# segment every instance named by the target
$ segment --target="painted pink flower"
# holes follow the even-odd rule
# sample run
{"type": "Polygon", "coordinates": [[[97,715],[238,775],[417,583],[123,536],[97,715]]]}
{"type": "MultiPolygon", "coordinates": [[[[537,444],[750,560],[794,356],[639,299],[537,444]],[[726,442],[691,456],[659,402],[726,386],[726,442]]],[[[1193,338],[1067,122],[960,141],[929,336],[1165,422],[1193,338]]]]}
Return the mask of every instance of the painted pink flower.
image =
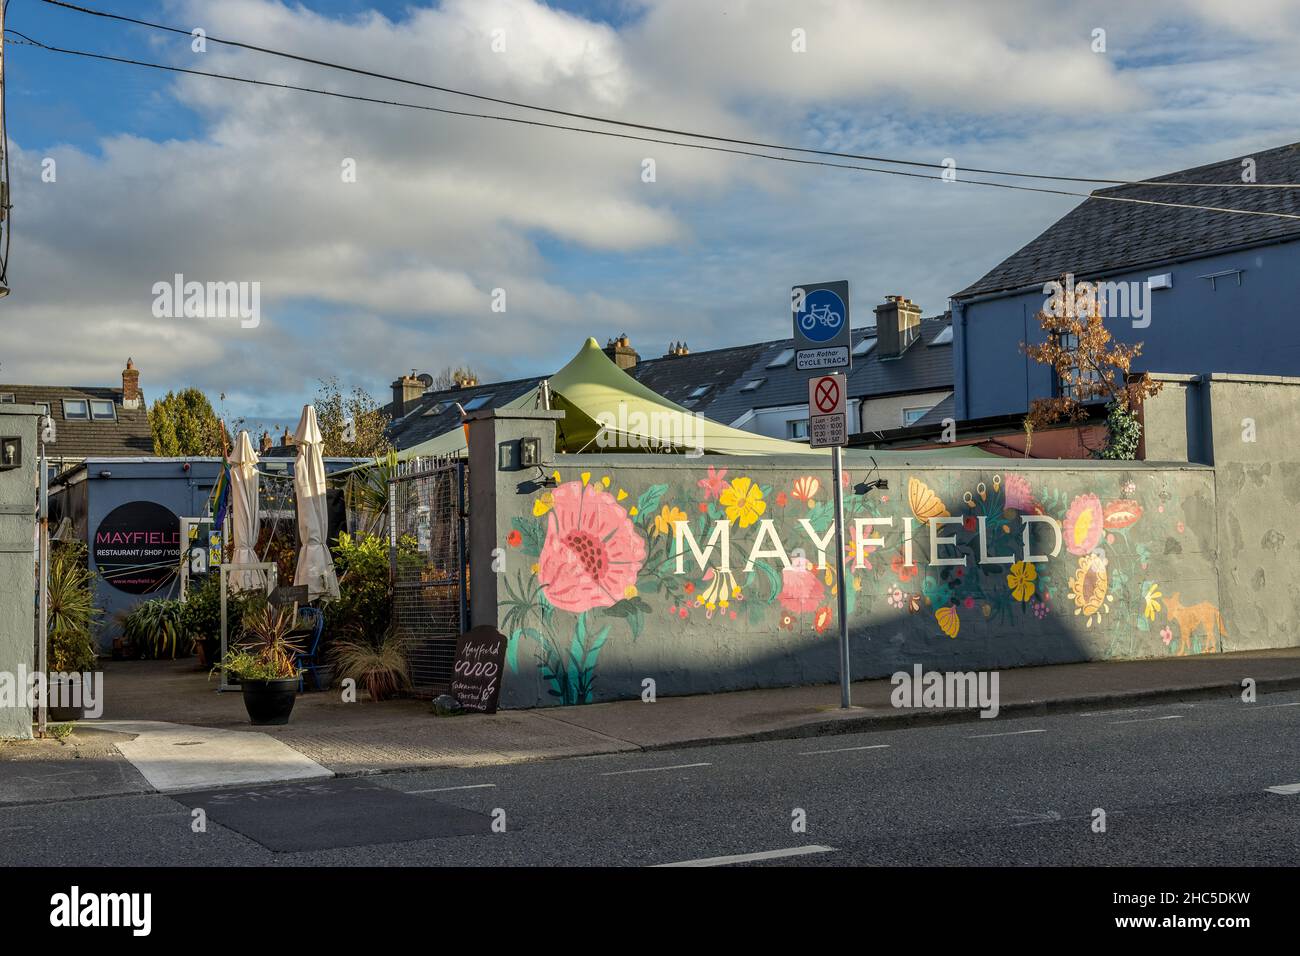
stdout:
{"type": "Polygon", "coordinates": [[[609,607],[625,597],[628,589],[634,586],[646,556],[646,544],[614,497],[598,485],[584,485],[578,480],[559,485],[553,493],[553,506],[548,515],[547,533],[539,560],[538,577],[548,601],[558,609],[578,613],[599,607],[609,607]]]}
{"type": "Polygon", "coordinates": [[[1169,645],[1173,638],[1172,629],[1168,626],[1166,626],[1159,632],[1164,645],[1169,645]]]}
{"type": "Polygon", "coordinates": [[[825,587],[815,570],[808,568],[791,567],[783,570],[783,586],[778,598],[781,605],[789,611],[795,614],[814,612],[821,602],[825,587]]]}
{"type": "Polygon", "coordinates": [[[1005,478],[1005,503],[1006,507],[1022,513],[1033,513],[1035,509],[1029,480],[1020,474],[1008,474],[1005,478]]]}
{"type": "Polygon", "coordinates": [[[1104,514],[1100,499],[1094,494],[1086,494],[1075,497],[1068,510],[1063,527],[1066,547],[1070,553],[1080,556],[1090,553],[1097,545],[1101,538],[1104,527],[1104,514]]]}
{"type": "Polygon", "coordinates": [[[706,498],[716,499],[728,484],[725,480],[727,469],[715,470],[714,466],[709,466],[707,477],[698,480],[697,485],[704,490],[706,498]]]}

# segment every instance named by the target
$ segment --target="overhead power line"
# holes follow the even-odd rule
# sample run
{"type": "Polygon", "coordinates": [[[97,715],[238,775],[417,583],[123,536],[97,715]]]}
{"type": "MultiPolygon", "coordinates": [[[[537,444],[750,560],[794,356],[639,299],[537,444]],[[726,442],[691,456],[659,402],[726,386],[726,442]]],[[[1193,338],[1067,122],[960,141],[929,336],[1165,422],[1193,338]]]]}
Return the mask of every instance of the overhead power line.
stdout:
{"type": "MultiPolygon", "coordinates": [[[[205,41],[272,56],[451,95],[590,122],[595,122],[655,133],[721,142],[733,145],[911,167],[946,170],[945,164],[827,150],[742,139],[616,119],[511,100],[392,75],[308,56],[205,34],[205,41]]],[[[1030,173],[963,166],[963,172],[1015,178],[1112,185],[1152,187],[1172,186],[1201,188],[1300,189],[1300,184],[1220,183],[1172,183],[1030,173]]],[[[58,0],[41,0],[47,4],[86,15],[104,18],[189,37],[193,31],[58,0]]]]}
{"type": "Polygon", "coordinates": [[[1223,213],[1300,220],[1300,214],[1294,214],[1142,199],[965,178],[947,180],[941,175],[800,158],[706,144],[671,140],[620,132],[557,124],[523,118],[471,112],[303,86],[215,72],[198,70],[55,46],[38,41],[18,31],[10,30],[10,34],[19,38],[16,42],[52,52],[168,72],[212,78],[249,85],[302,92],[328,97],[475,119],[485,120],[691,149],[745,156],[799,165],[836,168],[926,180],[951,182],[1011,190],[1098,200],[1223,213]]]}

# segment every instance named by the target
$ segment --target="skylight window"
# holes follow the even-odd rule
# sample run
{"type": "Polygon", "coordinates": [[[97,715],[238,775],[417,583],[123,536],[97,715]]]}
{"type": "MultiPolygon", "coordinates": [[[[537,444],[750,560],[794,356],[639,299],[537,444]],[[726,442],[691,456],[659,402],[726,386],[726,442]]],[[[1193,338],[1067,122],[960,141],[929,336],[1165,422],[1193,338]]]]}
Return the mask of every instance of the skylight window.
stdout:
{"type": "Polygon", "coordinates": [[[953,329],[951,325],[948,325],[936,335],[934,339],[929,344],[933,346],[952,344],[953,338],[953,329]]]}
{"type": "Polygon", "coordinates": [[[854,348],[852,354],[859,357],[867,355],[877,345],[877,339],[873,337],[871,338],[863,338],[854,348]]]}
{"type": "Polygon", "coordinates": [[[766,378],[756,378],[758,379],[753,379],[746,383],[741,389],[742,392],[752,392],[757,390],[765,382],[766,378]]]}
{"type": "Polygon", "coordinates": [[[440,414],[448,407],[448,402],[444,401],[441,401],[436,403],[423,413],[426,416],[435,416],[440,414]]]}
{"type": "Polygon", "coordinates": [[[65,399],[63,402],[63,416],[65,420],[74,421],[88,421],[90,418],[89,410],[87,401],[83,399],[65,399]]]}
{"type": "Polygon", "coordinates": [[[794,357],[795,350],[791,348],[782,351],[775,359],[767,365],[767,368],[779,368],[788,366],[794,357]]]}
{"type": "Polygon", "coordinates": [[[92,400],[89,402],[91,418],[96,421],[116,421],[115,404],[109,400],[92,400]]]}
{"type": "Polygon", "coordinates": [[[697,387],[689,393],[689,398],[697,399],[704,396],[713,386],[710,384],[704,384],[697,387]]]}
{"type": "Polygon", "coordinates": [[[479,409],[487,405],[493,397],[495,393],[489,393],[476,396],[463,406],[466,412],[479,409]]]}

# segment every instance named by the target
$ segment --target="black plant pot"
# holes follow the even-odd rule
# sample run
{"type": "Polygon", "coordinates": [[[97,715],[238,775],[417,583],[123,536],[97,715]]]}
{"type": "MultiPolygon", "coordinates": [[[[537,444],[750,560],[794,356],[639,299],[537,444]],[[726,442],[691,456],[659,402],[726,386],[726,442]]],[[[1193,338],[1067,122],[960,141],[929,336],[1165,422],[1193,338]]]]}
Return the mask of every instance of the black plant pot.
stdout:
{"type": "MultiPolygon", "coordinates": [[[[82,720],[84,716],[84,706],[70,707],[60,707],[47,705],[47,719],[52,722],[70,722],[82,720]]],[[[72,700],[72,695],[68,693],[70,681],[66,679],[51,679],[49,684],[47,701],[72,700]]]]}
{"type": "Polygon", "coordinates": [[[294,705],[298,688],[298,677],[273,680],[243,680],[241,684],[245,708],[253,725],[282,725],[287,724],[294,705]]]}
{"type": "Polygon", "coordinates": [[[333,684],[333,665],[319,665],[316,669],[313,676],[313,684],[316,690],[321,692],[330,690],[333,684]]]}

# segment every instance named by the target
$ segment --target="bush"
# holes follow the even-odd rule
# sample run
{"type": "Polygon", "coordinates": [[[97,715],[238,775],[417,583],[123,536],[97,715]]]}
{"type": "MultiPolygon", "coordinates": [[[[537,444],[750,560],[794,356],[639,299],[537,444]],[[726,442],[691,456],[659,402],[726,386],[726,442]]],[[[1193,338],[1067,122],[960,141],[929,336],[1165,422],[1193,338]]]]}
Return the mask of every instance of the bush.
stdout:
{"type": "Polygon", "coordinates": [[[88,569],[86,561],[87,550],[84,544],[54,544],[50,554],[48,604],[48,669],[53,672],[83,672],[92,670],[97,666],[98,646],[92,634],[102,611],[93,603],[96,575],[88,569]]]}
{"type": "Polygon", "coordinates": [[[149,658],[158,659],[164,656],[177,657],[178,651],[183,655],[191,654],[193,647],[193,639],[185,633],[182,621],[182,613],[185,606],[178,600],[161,598],[143,602],[121,617],[123,638],[132,642],[149,658]]]}
{"type": "Polygon", "coordinates": [[[1113,400],[1107,407],[1108,415],[1106,422],[1108,436],[1106,445],[1100,454],[1100,458],[1115,460],[1135,460],[1142,434],[1141,423],[1138,417],[1128,406],[1113,400]]]}
{"type": "MultiPolygon", "coordinates": [[[[193,641],[220,640],[220,576],[214,573],[209,575],[201,584],[190,591],[180,613],[181,634],[193,641]]],[[[243,633],[242,623],[244,615],[250,604],[263,596],[254,591],[234,591],[227,594],[227,637],[230,644],[235,643],[243,633]]]]}
{"type": "Polygon", "coordinates": [[[392,594],[387,540],[375,535],[363,534],[355,537],[345,532],[340,534],[333,554],[340,590],[340,598],[325,605],[325,628],[331,638],[344,637],[349,639],[366,638],[373,640],[387,632],[391,617],[392,594]]]}

